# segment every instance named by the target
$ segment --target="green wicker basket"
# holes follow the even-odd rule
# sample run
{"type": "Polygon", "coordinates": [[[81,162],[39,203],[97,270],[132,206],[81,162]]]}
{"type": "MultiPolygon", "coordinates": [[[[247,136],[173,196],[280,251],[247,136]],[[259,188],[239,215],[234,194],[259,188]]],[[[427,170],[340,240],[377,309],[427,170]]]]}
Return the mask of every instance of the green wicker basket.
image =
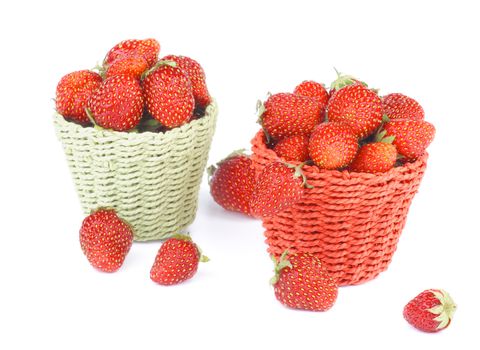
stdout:
{"type": "Polygon", "coordinates": [[[62,144],[84,213],[88,214],[94,209],[101,207],[115,208],[119,216],[128,222],[134,228],[135,240],[142,241],[162,239],[187,227],[193,222],[197,208],[199,188],[206,164],[211,143],[215,128],[217,113],[217,106],[215,101],[207,107],[205,116],[180,127],[161,133],[146,132],[140,133],[117,132],[86,127],[67,121],[60,115],[55,115],[54,122],[57,135],[62,144]]]}

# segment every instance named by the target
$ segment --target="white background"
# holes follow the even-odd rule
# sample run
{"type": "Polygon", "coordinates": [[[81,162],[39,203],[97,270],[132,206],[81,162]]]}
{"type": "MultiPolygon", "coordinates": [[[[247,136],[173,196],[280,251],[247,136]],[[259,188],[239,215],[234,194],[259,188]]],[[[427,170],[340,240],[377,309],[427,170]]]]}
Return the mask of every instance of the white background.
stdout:
{"type": "Polygon", "coordinates": [[[478,278],[479,194],[478,177],[479,75],[478,33],[480,29],[475,2],[365,1],[352,2],[288,1],[262,2],[158,1],[149,3],[138,1],[101,3],[97,1],[67,2],[30,1],[3,2],[0,6],[1,46],[1,156],[0,327],[0,349],[131,349],[187,348],[208,349],[285,348],[310,349],[333,348],[454,348],[461,341],[465,348],[479,348],[478,319],[480,312],[478,294],[473,285],[478,278]],[[220,112],[209,164],[220,159],[234,149],[247,147],[256,130],[255,103],[269,92],[291,91],[298,82],[309,78],[329,84],[335,76],[333,68],[355,75],[385,93],[401,92],[416,98],[424,107],[427,119],[438,128],[425,177],[411,208],[408,221],[389,269],[375,280],[359,286],[341,288],[336,304],[329,312],[317,313],[290,310],[278,303],[268,282],[272,272],[260,222],[221,210],[210,198],[206,181],[201,185],[199,215],[189,231],[212,261],[200,266],[198,274],[190,281],[174,287],[160,287],[149,280],[149,271],[160,243],[135,243],[121,270],[111,275],[98,272],[89,266],[79,247],[78,232],[83,217],[60,145],[55,136],[52,121],[55,87],[62,75],[75,70],[90,68],[102,60],[107,50],[122,39],[156,37],[162,45],[162,54],[183,54],[195,58],[205,67],[210,91],[218,100],[220,112]],[[417,332],[402,319],[403,304],[426,288],[443,288],[449,291],[459,306],[451,327],[437,335],[417,332]]]}

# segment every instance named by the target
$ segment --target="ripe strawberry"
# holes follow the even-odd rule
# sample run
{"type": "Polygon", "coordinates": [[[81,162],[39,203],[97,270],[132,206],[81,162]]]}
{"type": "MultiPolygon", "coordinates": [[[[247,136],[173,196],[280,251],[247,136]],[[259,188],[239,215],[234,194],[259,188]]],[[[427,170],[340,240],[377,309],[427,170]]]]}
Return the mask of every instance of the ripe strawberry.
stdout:
{"type": "Polygon", "coordinates": [[[450,296],[446,291],[437,289],[428,289],[419,294],[406,305],[403,311],[404,318],[413,326],[418,329],[425,332],[437,332],[448,327],[452,319],[454,313],[456,309],[456,305],[450,296]]]}
{"type": "Polygon", "coordinates": [[[215,166],[210,166],[207,170],[210,177],[209,182],[211,195],[215,201],[226,210],[235,211],[250,215],[250,202],[255,184],[255,170],[253,166],[252,161],[249,156],[238,151],[234,152],[225,159],[221,161],[215,166]]]}
{"type": "Polygon", "coordinates": [[[146,39],[142,40],[134,39],[129,39],[121,42],[114,46],[107,54],[104,60],[104,65],[110,65],[119,58],[127,56],[128,57],[143,56],[147,62],[149,67],[151,67],[156,63],[160,49],[160,45],[157,40],[153,39],[146,39]]]}
{"type": "Polygon", "coordinates": [[[113,209],[99,209],[88,216],[84,219],[80,231],[80,242],[81,248],[92,266],[104,272],[113,272],[119,269],[122,265],[132,245],[133,239],[133,232],[130,226],[118,217],[116,213],[113,209]]]}
{"type": "Polygon", "coordinates": [[[161,246],[157,254],[153,265],[150,272],[150,278],[155,282],[162,285],[171,285],[180,283],[194,276],[198,268],[199,261],[204,262],[209,261],[208,257],[202,255],[197,245],[193,242],[189,236],[183,235],[175,235],[164,242],[161,246]]]}
{"type": "Polygon", "coordinates": [[[338,292],[338,288],[335,282],[319,259],[314,255],[307,253],[290,254],[287,259],[288,251],[284,251],[278,262],[273,256],[272,258],[275,264],[275,275],[270,282],[274,285],[275,297],[284,305],[293,308],[315,311],[325,311],[331,308],[334,304],[337,298],[338,292]]]}
{"type": "Polygon", "coordinates": [[[314,99],[307,97],[289,93],[278,93],[270,96],[264,104],[259,103],[258,107],[259,121],[266,133],[274,139],[278,140],[285,137],[302,134],[308,134],[313,130],[315,126],[323,120],[322,115],[322,105],[314,99]]]}
{"type": "Polygon", "coordinates": [[[57,86],[56,91],[56,111],[66,119],[71,120],[84,125],[91,123],[85,111],[89,97],[101,85],[102,79],[100,75],[94,72],[87,70],[82,70],[80,71],[72,72],[62,77],[57,86]]]}
{"type": "Polygon", "coordinates": [[[424,111],[421,105],[414,99],[402,94],[398,93],[393,93],[388,95],[387,95],[382,98],[383,109],[383,113],[391,120],[403,119],[416,120],[424,120],[424,111]]]}
{"type": "Polygon", "coordinates": [[[375,92],[360,84],[356,84],[343,87],[334,94],[329,101],[327,107],[329,120],[334,121],[345,122],[351,127],[358,138],[365,138],[374,132],[382,124],[382,103],[380,98],[375,92]]]}
{"type": "Polygon", "coordinates": [[[303,162],[309,159],[308,148],[309,139],[309,135],[295,135],[284,138],[277,142],[273,149],[278,156],[283,158],[288,161],[296,161],[303,162]]]}
{"type": "Polygon", "coordinates": [[[314,81],[304,81],[297,86],[296,86],[294,90],[294,94],[308,97],[316,99],[321,104],[323,109],[325,109],[329,98],[329,94],[323,85],[314,81]]]}
{"type": "Polygon", "coordinates": [[[393,145],[395,145],[398,153],[405,157],[405,160],[409,161],[413,161],[422,155],[433,140],[435,135],[435,127],[430,123],[423,120],[394,120],[384,124],[384,129],[389,136],[394,136],[393,145]]]}
{"type": "Polygon", "coordinates": [[[144,102],[142,90],[139,80],[131,76],[125,75],[118,75],[104,80],[100,88],[95,91],[90,98],[88,103],[88,107],[96,123],[101,127],[118,131],[124,131],[129,130],[137,126],[142,116],[144,102]]]}
{"type": "Polygon", "coordinates": [[[181,69],[184,73],[191,81],[193,94],[195,99],[195,103],[197,108],[205,109],[211,102],[211,98],[207,88],[205,72],[198,62],[188,57],[184,56],[168,55],[161,60],[166,60],[173,61],[177,63],[177,67],[181,69]]]}
{"type": "Polygon", "coordinates": [[[348,166],[353,160],[357,152],[359,147],[357,138],[352,129],[346,123],[332,122],[327,122],[318,125],[311,134],[308,147],[310,157],[319,168],[326,169],[339,169],[348,166]]]}
{"type": "Polygon", "coordinates": [[[105,77],[108,78],[118,75],[130,75],[136,78],[140,79],[141,75],[148,69],[148,64],[146,60],[143,56],[125,56],[119,58],[112,62],[112,64],[107,67],[105,73],[105,77]]]}
{"type": "Polygon", "coordinates": [[[146,100],[146,106],[149,113],[163,125],[169,128],[178,127],[190,121],[193,114],[195,103],[191,83],[187,76],[178,68],[171,65],[166,61],[160,61],[156,69],[147,75],[143,81],[144,92],[146,100]]]}
{"type": "Polygon", "coordinates": [[[250,206],[251,214],[256,217],[271,216],[284,210],[298,202],[304,196],[304,186],[310,187],[306,182],[306,178],[301,170],[302,164],[295,166],[286,163],[278,162],[273,162],[266,166],[259,175],[251,199],[250,206]]]}
{"type": "Polygon", "coordinates": [[[356,172],[379,173],[386,172],[394,167],[397,156],[396,148],[391,143],[379,142],[365,144],[359,149],[358,153],[348,168],[351,171],[356,172]]]}

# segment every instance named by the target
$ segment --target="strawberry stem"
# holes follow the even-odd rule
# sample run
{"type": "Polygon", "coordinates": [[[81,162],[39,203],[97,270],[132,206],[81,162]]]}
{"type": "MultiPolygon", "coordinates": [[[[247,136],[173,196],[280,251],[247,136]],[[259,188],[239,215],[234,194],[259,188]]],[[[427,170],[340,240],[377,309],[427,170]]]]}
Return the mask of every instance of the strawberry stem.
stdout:
{"type": "Polygon", "coordinates": [[[154,66],[142,73],[140,80],[142,80],[143,81],[147,76],[153,72],[158,68],[162,66],[164,66],[177,67],[177,63],[175,61],[169,60],[159,60],[154,66]]]}
{"type": "Polygon", "coordinates": [[[305,175],[302,170],[303,166],[309,163],[309,161],[306,161],[301,163],[297,165],[295,165],[285,162],[282,161],[281,163],[282,163],[289,168],[294,169],[294,177],[296,178],[301,176],[303,181],[302,182],[302,186],[304,186],[306,188],[312,188],[315,187],[311,185],[307,182],[307,178],[305,175]]]}
{"type": "Polygon", "coordinates": [[[278,281],[281,270],[287,267],[292,268],[292,264],[290,262],[287,258],[287,256],[289,253],[287,248],[282,254],[277,262],[276,258],[272,255],[271,258],[274,263],[274,275],[269,282],[273,285],[277,283],[278,281]]]}

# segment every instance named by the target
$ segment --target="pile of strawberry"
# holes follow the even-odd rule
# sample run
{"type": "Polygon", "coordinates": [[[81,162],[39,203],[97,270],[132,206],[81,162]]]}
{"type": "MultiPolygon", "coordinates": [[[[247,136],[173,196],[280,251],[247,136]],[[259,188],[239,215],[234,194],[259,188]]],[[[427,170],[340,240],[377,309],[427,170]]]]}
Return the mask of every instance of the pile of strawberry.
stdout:
{"type": "Polygon", "coordinates": [[[299,201],[304,193],[304,188],[309,186],[301,168],[306,164],[319,169],[369,173],[384,173],[396,166],[415,161],[424,154],[434,137],[436,128],[424,119],[424,111],[421,105],[411,97],[398,93],[379,96],[377,90],[371,89],[364,83],[350,76],[338,73],[338,77],[331,85],[329,92],[321,83],[306,80],[293,89],[293,93],[279,93],[269,96],[265,103],[259,102],[257,106],[259,121],[265,134],[266,143],[278,156],[280,161],[271,163],[256,177],[250,157],[236,152],[209,169],[211,190],[214,200],[227,210],[237,211],[257,217],[270,216],[280,212],[299,201]]]}
{"type": "Polygon", "coordinates": [[[211,98],[207,88],[204,70],[197,61],[185,56],[168,55],[159,60],[160,45],[156,39],[132,40],[123,41],[114,46],[107,54],[101,66],[97,68],[98,72],[91,70],[81,70],[70,73],[61,78],[56,88],[56,111],[66,119],[85,126],[94,124],[98,127],[119,131],[133,131],[142,132],[146,131],[163,132],[169,129],[181,126],[196,118],[202,117],[211,98]]]}

